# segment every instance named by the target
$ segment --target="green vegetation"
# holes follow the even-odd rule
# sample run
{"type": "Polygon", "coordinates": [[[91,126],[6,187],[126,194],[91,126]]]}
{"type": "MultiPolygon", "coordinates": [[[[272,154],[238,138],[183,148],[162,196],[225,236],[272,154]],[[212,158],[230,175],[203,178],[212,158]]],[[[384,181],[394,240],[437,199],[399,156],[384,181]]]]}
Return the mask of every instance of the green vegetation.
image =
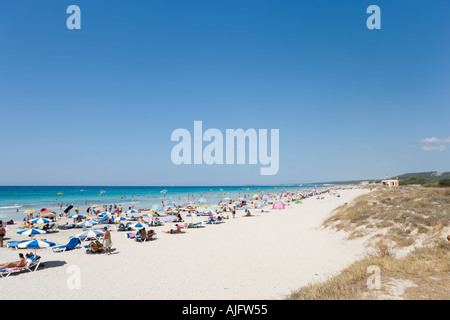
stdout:
{"type": "Polygon", "coordinates": [[[403,186],[415,184],[421,185],[425,187],[450,187],[450,172],[446,172],[442,174],[435,172],[421,172],[423,173],[406,174],[399,176],[399,186],[403,186]]]}

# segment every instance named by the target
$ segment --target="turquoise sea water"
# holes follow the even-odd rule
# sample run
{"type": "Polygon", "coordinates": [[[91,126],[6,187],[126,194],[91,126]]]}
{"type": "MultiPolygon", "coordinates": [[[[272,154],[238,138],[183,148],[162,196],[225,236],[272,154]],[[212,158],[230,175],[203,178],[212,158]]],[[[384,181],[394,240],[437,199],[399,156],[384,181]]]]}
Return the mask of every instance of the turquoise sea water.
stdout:
{"type": "Polygon", "coordinates": [[[60,213],[58,202],[63,204],[63,211],[69,204],[80,208],[80,213],[84,215],[90,204],[108,205],[113,204],[121,204],[125,211],[132,205],[137,209],[149,209],[155,204],[161,204],[161,201],[172,201],[176,204],[188,201],[196,203],[201,197],[207,200],[207,204],[213,205],[218,203],[221,199],[229,197],[235,199],[242,197],[252,197],[255,193],[263,194],[304,189],[319,188],[323,186],[228,186],[224,187],[212,186],[175,187],[153,186],[149,187],[91,186],[87,187],[77,186],[0,186],[0,220],[6,221],[12,219],[16,221],[23,220],[25,215],[24,211],[30,209],[38,211],[44,208],[60,213]],[[161,193],[164,189],[168,192],[161,193]]]}

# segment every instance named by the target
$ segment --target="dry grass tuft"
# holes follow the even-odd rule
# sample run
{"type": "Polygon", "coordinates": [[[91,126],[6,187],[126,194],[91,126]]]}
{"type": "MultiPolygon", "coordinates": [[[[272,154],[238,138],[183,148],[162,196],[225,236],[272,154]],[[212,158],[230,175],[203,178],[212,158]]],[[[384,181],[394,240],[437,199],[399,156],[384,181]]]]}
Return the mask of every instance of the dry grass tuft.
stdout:
{"type": "Polygon", "coordinates": [[[439,188],[426,188],[418,186],[407,186],[398,188],[384,188],[359,197],[350,204],[346,204],[336,209],[333,215],[324,222],[324,226],[351,232],[349,238],[361,237],[385,229],[386,239],[396,242],[396,247],[403,247],[413,245],[418,234],[424,236],[439,237],[442,230],[450,225],[450,190],[439,188]],[[367,232],[362,231],[361,227],[366,228],[367,232]],[[358,232],[352,232],[357,228],[358,232]]]}
{"type": "Polygon", "coordinates": [[[443,240],[431,247],[418,248],[406,257],[399,259],[395,258],[384,244],[380,244],[378,255],[372,255],[351,265],[340,274],[322,283],[311,284],[293,292],[285,298],[289,300],[338,300],[383,299],[405,299],[409,300],[420,299],[450,299],[450,244],[443,240]],[[367,285],[369,278],[372,274],[369,267],[376,266],[380,269],[381,289],[372,291],[367,285]],[[393,279],[399,279],[415,284],[397,295],[389,291],[389,285],[393,279]]]}
{"type": "Polygon", "coordinates": [[[370,240],[370,248],[368,257],[354,263],[338,275],[322,283],[311,284],[293,292],[285,299],[298,300],[379,299],[450,299],[450,241],[444,240],[450,225],[450,189],[426,188],[419,186],[407,186],[399,188],[383,188],[359,197],[352,202],[336,209],[333,215],[324,222],[325,227],[347,231],[350,239],[367,236],[370,240]],[[368,270],[369,266],[376,266],[381,270],[382,287],[378,290],[369,290],[367,284],[370,274],[368,270]],[[414,249],[409,254],[401,258],[396,258],[396,251],[401,248],[414,249]],[[413,248],[420,242],[424,247],[413,248]]]}

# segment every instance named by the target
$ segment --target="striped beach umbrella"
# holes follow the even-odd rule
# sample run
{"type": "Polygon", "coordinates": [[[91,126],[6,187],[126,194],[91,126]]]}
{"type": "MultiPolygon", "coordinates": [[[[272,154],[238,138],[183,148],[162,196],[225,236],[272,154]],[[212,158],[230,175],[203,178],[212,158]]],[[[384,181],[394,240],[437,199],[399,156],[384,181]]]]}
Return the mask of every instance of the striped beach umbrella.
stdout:
{"type": "Polygon", "coordinates": [[[51,219],[43,218],[36,218],[29,221],[34,224],[41,224],[53,222],[52,221],[51,219]]]}
{"type": "Polygon", "coordinates": [[[74,236],[80,239],[84,239],[85,240],[91,238],[95,238],[99,237],[103,235],[103,232],[102,232],[98,230],[90,229],[92,230],[85,231],[74,236]]]}
{"type": "Polygon", "coordinates": [[[47,241],[41,240],[32,240],[28,241],[22,242],[18,244],[18,248],[27,248],[34,249],[41,248],[50,247],[55,245],[55,243],[47,241]]]}
{"type": "Polygon", "coordinates": [[[74,214],[72,215],[71,215],[67,218],[83,218],[84,216],[80,214],[74,214]]]}
{"type": "Polygon", "coordinates": [[[114,218],[113,222],[114,221],[116,223],[120,222],[121,221],[127,220],[128,219],[122,216],[114,218]]]}
{"type": "Polygon", "coordinates": [[[83,221],[76,224],[77,226],[82,227],[91,227],[95,225],[96,224],[97,224],[96,222],[87,220],[88,221],[83,221]]]}
{"type": "Polygon", "coordinates": [[[132,210],[125,211],[126,214],[135,214],[140,213],[140,211],[132,209],[132,210]]]}
{"type": "Polygon", "coordinates": [[[138,228],[149,227],[150,225],[146,223],[141,222],[137,222],[139,223],[131,224],[131,227],[138,228]]]}
{"type": "Polygon", "coordinates": [[[17,233],[21,235],[33,235],[46,233],[47,231],[40,229],[32,228],[30,229],[23,229],[18,231],[17,233]]]}

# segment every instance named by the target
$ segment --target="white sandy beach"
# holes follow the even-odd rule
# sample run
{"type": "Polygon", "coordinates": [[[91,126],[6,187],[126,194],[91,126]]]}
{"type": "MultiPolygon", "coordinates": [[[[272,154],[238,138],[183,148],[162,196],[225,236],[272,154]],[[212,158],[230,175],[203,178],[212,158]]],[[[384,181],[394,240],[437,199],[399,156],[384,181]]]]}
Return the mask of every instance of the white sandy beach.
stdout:
{"type": "MultiPolygon", "coordinates": [[[[55,254],[51,248],[38,249],[43,267],[32,273],[24,272],[0,279],[1,284],[0,299],[31,299],[35,298],[56,299],[211,299],[282,299],[293,290],[314,281],[322,281],[337,273],[363,255],[365,251],[363,240],[344,240],[345,234],[322,229],[320,224],[337,207],[369,191],[358,189],[340,191],[340,198],[326,193],[321,201],[314,197],[303,200],[302,204],[292,205],[284,210],[272,210],[262,213],[257,210],[251,210],[255,217],[242,217],[242,210],[238,212],[235,219],[230,218],[221,224],[186,230],[183,234],[166,234],[161,231],[170,229],[172,224],[152,228],[157,232],[157,240],[141,243],[127,238],[125,232],[119,232],[112,228],[113,255],[87,254],[84,248],[55,254]],[[80,288],[70,287],[78,269],[80,288]]],[[[39,239],[46,239],[60,245],[66,244],[71,236],[79,233],[81,229],[76,229],[35,236],[39,239]]],[[[0,263],[18,260],[18,254],[34,250],[0,248],[0,263]]],[[[12,240],[23,240],[27,238],[17,234],[16,226],[8,229],[6,242],[12,240]]],[[[194,221],[204,221],[206,217],[194,217],[194,221]]],[[[186,218],[187,223],[192,218],[186,218]]]]}

